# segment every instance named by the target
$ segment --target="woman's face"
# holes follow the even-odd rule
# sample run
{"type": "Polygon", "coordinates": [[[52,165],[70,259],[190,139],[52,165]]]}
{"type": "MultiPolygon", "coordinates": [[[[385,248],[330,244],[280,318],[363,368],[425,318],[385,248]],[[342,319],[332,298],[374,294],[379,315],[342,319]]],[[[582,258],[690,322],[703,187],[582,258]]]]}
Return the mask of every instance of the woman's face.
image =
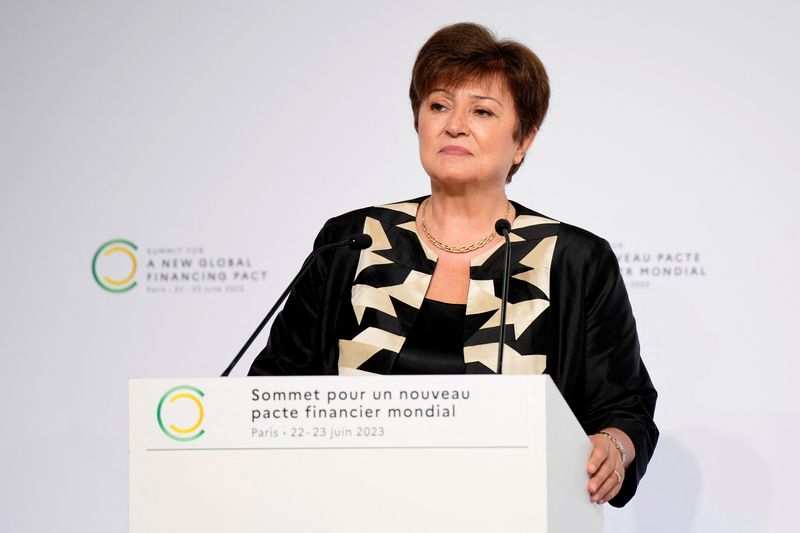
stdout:
{"type": "Polygon", "coordinates": [[[519,163],[533,140],[534,134],[524,139],[514,140],[517,118],[513,99],[504,82],[499,79],[489,79],[477,82],[469,82],[454,88],[437,87],[423,101],[419,111],[418,130],[420,154],[422,165],[433,181],[442,185],[455,184],[495,185],[503,187],[511,165],[519,163]]]}

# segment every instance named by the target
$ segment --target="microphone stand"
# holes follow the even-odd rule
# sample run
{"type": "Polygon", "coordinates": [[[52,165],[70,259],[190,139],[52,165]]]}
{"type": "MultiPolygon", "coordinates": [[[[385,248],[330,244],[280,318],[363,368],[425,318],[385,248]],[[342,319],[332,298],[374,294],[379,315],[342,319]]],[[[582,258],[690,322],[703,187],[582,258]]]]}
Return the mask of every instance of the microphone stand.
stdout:
{"type": "Polygon", "coordinates": [[[369,247],[372,243],[372,239],[366,234],[359,234],[340,242],[323,245],[313,251],[305,260],[300,270],[290,283],[270,310],[228,366],[223,372],[220,377],[228,377],[230,373],[259,334],[276,312],[279,307],[288,296],[294,287],[311,266],[316,258],[323,252],[335,248],[344,246],[348,246],[352,249],[359,250],[369,247]]]}
{"type": "Polygon", "coordinates": [[[508,288],[511,265],[510,246],[510,233],[511,225],[509,221],[505,219],[499,219],[495,225],[496,232],[504,237],[505,241],[505,256],[502,285],[501,320],[501,328],[499,338],[499,343],[497,361],[497,373],[502,375],[502,368],[504,347],[506,335],[506,315],[508,299],[508,288]]]}

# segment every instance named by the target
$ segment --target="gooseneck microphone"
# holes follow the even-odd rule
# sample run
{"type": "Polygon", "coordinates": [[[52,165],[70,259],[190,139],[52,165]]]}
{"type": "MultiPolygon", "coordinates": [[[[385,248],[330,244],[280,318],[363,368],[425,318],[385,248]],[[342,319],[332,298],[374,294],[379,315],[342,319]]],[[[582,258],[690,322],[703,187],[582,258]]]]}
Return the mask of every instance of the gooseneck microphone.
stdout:
{"type": "Polygon", "coordinates": [[[497,373],[502,374],[503,353],[506,335],[506,315],[508,300],[508,289],[511,266],[510,249],[510,235],[511,225],[509,221],[505,219],[500,219],[496,221],[495,228],[496,232],[505,238],[505,258],[502,285],[501,320],[501,327],[499,337],[499,343],[497,361],[497,373]]]}
{"type": "Polygon", "coordinates": [[[342,241],[322,245],[311,252],[302,265],[300,270],[255,330],[235,357],[221,375],[221,377],[227,377],[256,338],[275,313],[280,305],[288,296],[294,287],[311,266],[321,253],[335,248],[348,247],[353,250],[360,250],[368,248],[372,243],[372,238],[366,234],[356,234],[342,241]]]}

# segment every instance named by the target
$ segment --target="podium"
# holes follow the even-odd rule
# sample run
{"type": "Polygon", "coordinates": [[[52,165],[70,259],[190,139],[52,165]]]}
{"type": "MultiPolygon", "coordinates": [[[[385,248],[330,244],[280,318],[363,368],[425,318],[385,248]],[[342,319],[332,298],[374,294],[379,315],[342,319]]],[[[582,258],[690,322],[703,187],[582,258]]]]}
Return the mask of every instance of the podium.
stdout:
{"type": "Polygon", "coordinates": [[[129,386],[130,416],[130,472],[129,513],[131,533],[350,532],[354,533],[397,532],[478,532],[593,533],[602,531],[602,508],[588,501],[586,465],[592,446],[549,376],[461,376],[289,377],[168,379],[131,379],[129,386]]]}

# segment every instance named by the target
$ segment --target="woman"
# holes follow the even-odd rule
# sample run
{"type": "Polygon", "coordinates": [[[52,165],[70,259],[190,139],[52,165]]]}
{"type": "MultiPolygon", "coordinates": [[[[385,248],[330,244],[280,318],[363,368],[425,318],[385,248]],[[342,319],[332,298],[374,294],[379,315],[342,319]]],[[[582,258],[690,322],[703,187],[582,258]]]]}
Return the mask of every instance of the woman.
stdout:
{"type": "Polygon", "coordinates": [[[413,70],[410,93],[422,164],[431,181],[430,197],[359,210],[328,220],[317,238],[315,247],[363,232],[372,236],[373,244],[359,254],[341,249],[322,256],[298,285],[273,326],[267,347],[254,361],[250,374],[338,374],[495,373],[504,252],[501,238],[495,238],[494,222],[501,217],[512,222],[511,243],[512,266],[503,373],[549,373],[592,440],[593,450],[587,466],[591,501],[622,506],[633,496],[659,435],[653,420],[656,393],[640,358],[635,324],[616,260],[607,242],[583,230],[548,218],[506,198],[505,186],[522,163],[548,110],[549,86],[545,69],[534,53],[516,41],[497,41],[487,29],[473,24],[457,24],[437,31],[420,50],[413,70]]]}

